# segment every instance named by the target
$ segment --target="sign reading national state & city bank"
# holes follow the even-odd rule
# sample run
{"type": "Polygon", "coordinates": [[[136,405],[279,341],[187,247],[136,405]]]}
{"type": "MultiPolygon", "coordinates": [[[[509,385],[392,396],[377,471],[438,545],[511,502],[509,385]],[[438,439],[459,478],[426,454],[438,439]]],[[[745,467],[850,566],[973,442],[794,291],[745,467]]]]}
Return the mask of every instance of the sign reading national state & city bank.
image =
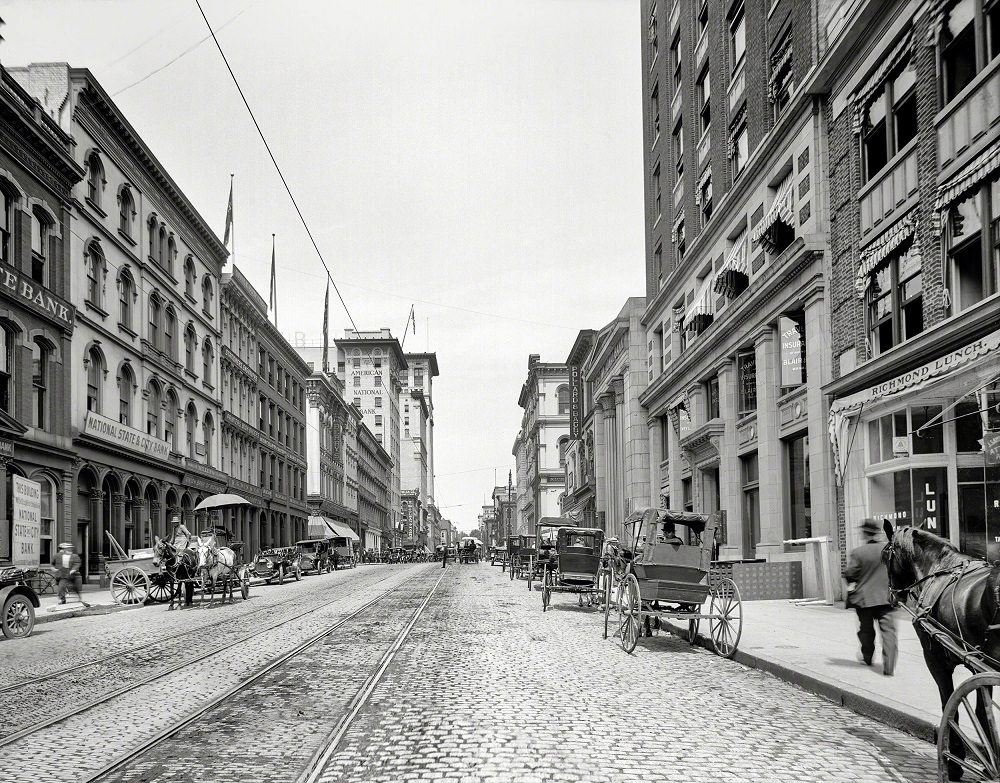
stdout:
{"type": "Polygon", "coordinates": [[[75,319],[75,308],[67,302],[54,294],[46,288],[29,277],[15,270],[6,267],[0,273],[0,293],[26,307],[42,317],[56,323],[68,333],[72,333],[75,319]]]}
{"type": "Polygon", "coordinates": [[[169,459],[171,448],[169,443],[88,410],[84,425],[84,434],[146,456],[158,459],[169,459]]]}

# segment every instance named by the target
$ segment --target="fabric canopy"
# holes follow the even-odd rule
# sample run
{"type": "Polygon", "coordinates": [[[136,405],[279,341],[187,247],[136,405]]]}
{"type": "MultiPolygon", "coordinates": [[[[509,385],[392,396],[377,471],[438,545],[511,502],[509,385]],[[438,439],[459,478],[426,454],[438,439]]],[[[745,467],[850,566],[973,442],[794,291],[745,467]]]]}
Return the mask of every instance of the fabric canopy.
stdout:
{"type": "Polygon", "coordinates": [[[861,251],[859,255],[859,265],[855,281],[855,288],[859,297],[864,298],[871,280],[871,274],[879,265],[887,257],[907,240],[914,236],[918,223],[910,216],[906,216],[876,240],[873,244],[861,251]]]}
{"type": "Polygon", "coordinates": [[[908,31],[886,57],[882,59],[881,63],[874,73],[858,91],[852,97],[853,108],[852,129],[855,134],[860,134],[864,126],[864,116],[876,92],[881,89],[891,74],[902,61],[910,55],[912,39],[912,29],[908,31]]]}
{"type": "Polygon", "coordinates": [[[341,522],[335,521],[323,516],[315,515],[310,515],[308,522],[310,535],[320,535],[326,537],[343,537],[351,539],[355,541],[360,541],[358,535],[348,526],[341,522]]]}
{"type": "Polygon", "coordinates": [[[747,239],[748,229],[744,228],[737,238],[725,262],[715,277],[714,291],[720,295],[733,296],[729,286],[727,272],[737,272],[748,275],[748,269],[747,258],[748,254],[747,239]]]}
{"type": "Polygon", "coordinates": [[[994,147],[989,153],[976,159],[961,172],[946,183],[939,187],[935,207],[938,212],[942,212],[993,172],[1000,167],[1000,147],[994,147]]]}
{"type": "Polygon", "coordinates": [[[779,219],[790,227],[794,226],[794,208],[793,179],[792,172],[789,172],[779,185],[776,197],[769,211],[754,229],[751,235],[752,241],[767,246],[771,244],[767,235],[779,219]]]}
{"type": "Polygon", "coordinates": [[[691,305],[686,312],[684,318],[685,322],[685,326],[689,326],[693,318],[697,315],[707,314],[708,315],[714,315],[713,289],[714,277],[706,277],[700,284],[691,305]]]}
{"type": "Polygon", "coordinates": [[[783,84],[786,76],[786,71],[790,68],[793,51],[790,37],[785,40],[783,48],[772,57],[772,71],[768,85],[768,98],[771,103],[775,102],[783,84]]]}

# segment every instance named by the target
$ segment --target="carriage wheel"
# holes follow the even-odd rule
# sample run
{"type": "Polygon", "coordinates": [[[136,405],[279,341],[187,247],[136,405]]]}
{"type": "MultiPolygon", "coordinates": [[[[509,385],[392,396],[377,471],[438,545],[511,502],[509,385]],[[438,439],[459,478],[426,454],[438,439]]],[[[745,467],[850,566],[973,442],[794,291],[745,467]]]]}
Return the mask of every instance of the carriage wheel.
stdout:
{"type": "Polygon", "coordinates": [[[113,599],[117,604],[128,605],[136,605],[144,603],[150,593],[150,585],[148,577],[142,570],[133,566],[126,566],[115,573],[111,581],[111,594],[113,599]]]}
{"type": "Polygon", "coordinates": [[[710,590],[710,612],[709,627],[712,643],[716,653],[722,657],[729,658],[735,653],[741,636],[743,619],[741,599],[739,589],[735,582],[727,577],[721,577],[713,581],[710,590]]]}
{"type": "Polygon", "coordinates": [[[543,612],[546,611],[551,599],[551,584],[550,574],[546,572],[543,579],[542,586],[542,598],[543,612]]]}
{"type": "MultiPolygon", "coordinates": [[[[689,620],[686,638],[689,644],[693,646],[697,643],[698,632],[700,621],[697,617],[689,620]]],[[[697,611],[701,607],[696,607],[693,611],[697,611]]]]}
{"type": "Polygon", "coordinates": [[[161,572],[150,575],[149,580],[150,585],[149,592],[149,599],[154,602],[159,603],[167,602],[172,596],[174,589],[174,583],[170,574],[161,572]]]}
{"type": "Polygon", "coordinates": [[[35,623],[35,615],[32,603],[26,596],[19,594],[14,594],[9,596],[4,603],[0,617],[0,627],[5,638],[23,638],[29,636],[35,623]]]}
{"type": "Polygon", "coordinates": [[[630,574],[621,581],[618,590],[618,632],[623,650],[630,654],[634,651],[642,626],[642,620],[641,601],[638,582],[634,574],[630,574]]]}
{"type": "Polygon", "coordinates": [[[301,568],[297,565],[294,571],[295,582],[296,581],[301,581],[302,575],[301,568]]]}
{"type": "Polygon", "coordinates": [[[938,732],[939,781],[957,780],[959,771],[964,782],[1000,780],[1000,706],[993,698],[992,689],[1000,685],[1000,673],[984,673],[968,678],[957,687],[945,706],[938,732]],[[976,704],[980,705],[981,716],[976,714],[976,704]],[[976,692],[976,700],[970,697],[976,692]]]}
{"type": "Polygon", "coordinates": [[[604,633],[603,638],[607,640],[610,621],[612,582],[611,573],[605,573],[604,598],[604,633]]]}
{"type": "Polygon", "coordinates": [[[241,572],[240,579],[241,598],[245,600],[248,598],[250,589],[250,577],[248,569],[244,568],[241,572]]]}

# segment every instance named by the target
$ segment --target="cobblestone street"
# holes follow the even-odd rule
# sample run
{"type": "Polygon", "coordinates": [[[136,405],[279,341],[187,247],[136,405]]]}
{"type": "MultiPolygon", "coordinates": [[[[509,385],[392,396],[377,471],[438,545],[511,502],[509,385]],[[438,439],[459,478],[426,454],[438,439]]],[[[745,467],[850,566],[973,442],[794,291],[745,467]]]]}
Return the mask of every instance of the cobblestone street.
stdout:
{"type": "Polygon", "coordinates": [[[277,781],[304,779],[325,781],[467,780],[472,781],[627,781],[631,780],[925,782],[936,779],[932,746],[815,697],[770,676],[721,658],[665,632],[642,642],[631,657],[603,635],[603,615],[595,608],[578,608],[575,595],[556,594],[549,612],[542,614],[540,593],[486,565],[368,567],[253,591],[249,602],[170,614],[162,607],[51,623],[31,639],[2,644],[6,662],[0,706],[3,714],[51,715],[149,676],[159,640],[172,659],[160,661],[164,670],[176,663],[181,641],[169,637],[190,627],[188,657],[210,650],[203,639],[235,640],[253,626],[268,627],[314,608],[259,638],[234,643],[220,653],[6,745],[5,752],[20,761],[4,781],[126,780],[131,781],[225,781],[248,776],[277,781]],[[32,710],[21,709],[14,685],[25,679],[116,651],[123,653],[95,671],[86,669],[56,687],[32,686],[32,710]],[[253,682],[250,678],[282,655],[336,624],[336,629],[253,682]],[[109,774],[98,772],[161,732],[170,736],[109,774]],[[221,705],[174,734],[173,727],[227,689],[221,705]],[[133,651],[141,642],[153,644],[141,656],[133,651]],[[323,747],[332,735],[340,738],[333,750],[323,747]],[[383,677],[372,677],[389,660],[383,677]]]}

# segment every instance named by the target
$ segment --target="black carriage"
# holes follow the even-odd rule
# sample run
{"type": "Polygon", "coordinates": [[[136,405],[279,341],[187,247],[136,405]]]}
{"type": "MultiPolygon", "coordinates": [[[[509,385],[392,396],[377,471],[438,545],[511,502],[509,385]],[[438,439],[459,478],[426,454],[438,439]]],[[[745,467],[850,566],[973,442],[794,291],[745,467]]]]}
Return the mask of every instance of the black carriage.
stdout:
{"type": "Polygon", "coordinates": [[[39,598],[28,582],[31,574],[19,568],[10,567],[0,569],[0,630],[7,639],[24,638],[31,634],[35,623],[35,609],[40,606],[39,598]]]}
{"type": "Polygon", "coordinates": [[[476,564],[481,560],[482,542],[473,537],[466,537],[461,540],[458,549],[459,563],[472,564],[476,564]]]}
{"type": "Polygon", "coordinates": [[[268,584],[277,579],[278,584],[283,584],[286,577],[293,577],[297,581],[301,579],[302,573],[300,553],[296,547],[277,547],[260,550],[249,568],[250,576],[264,580],[268,584]]]}
{"type": "Polygon", "coordinates": [[[536,529],[533,544],[533,549],[526,555],[522,547],[522,563],[527,560],[527,565],[522,568],[527,574],[529,591],[533,586],[534,580],[542,581],[545,573],[555,566],[555,552],[558,530],[562,528],[573,528],[577,526],[575,521],[568,517],[544,517],[536,523],[536,529]]]}
{"type": "Polygon", "coordinates": [[[606,600],[604,637],[608,636],[612,603],[617,607],[617,620],[614,632],[626,652],[632,652],[643,629],[659,628],[661,620],[687,621],[687,639],[692,645],[696,642],[700,620],[708,620],[711,640],[715,652],[722,657],[731,657],[736,651],[742,631],[742,605],[739,589],[731,578],[709,574],[715,547],[715,533],[721,522],[721,513],[699,514],[646,507],[635,512],[624,521],[633,542],[629,556],[620,560],[621,566],[615,601],[606,600]],[[674,532],[677,524],[688,529],[688,543],[674,532]]]}
{"type": "Polygon", "coordinates": [[[594,604],[594,596],[605,589],[600,578],[604,532],[597,528],[559,527],[557,531],[554,550],[549,554],[552,559],[549,567],[544,570],[542,584],[542,599],[543,611],[547,610],[553,593],[572,593],[578,596],[579,605],[583,606],[585,595],[589,606],[594,604]]]}
{"type": "Polygon", "coordinates": [[[490,555],[490,561],[491,565],[501,565],[502,571],[506,569],[508,557],[508,548],[504,545],[496,545],[491,548],[490,555]]]}

